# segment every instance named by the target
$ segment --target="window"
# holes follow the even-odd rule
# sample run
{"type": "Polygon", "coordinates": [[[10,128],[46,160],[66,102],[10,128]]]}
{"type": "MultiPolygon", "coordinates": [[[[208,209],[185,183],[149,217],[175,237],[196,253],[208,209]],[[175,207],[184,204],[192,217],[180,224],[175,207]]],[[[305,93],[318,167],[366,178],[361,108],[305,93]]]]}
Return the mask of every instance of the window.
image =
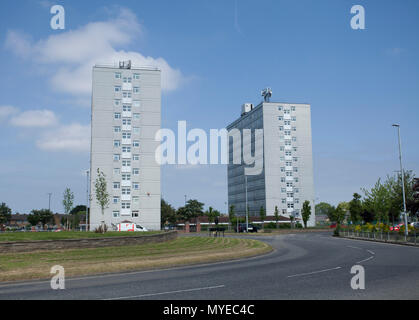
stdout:
{"type": "Polygon", "coordinates": [[[299,199],[297,198],[293,201],[297,204],[299,204],[299,199]]]}
{"type": "Polygon", "coordinates": [[[286,188],[281,188],[281,193],[285,193],[286,192],[286,188]]]}
{"type": "Polygon", "coordinates": [[[283,131],[284,129],[283,125],[282,127],[281,125],[279,128],[280,131],[283,131]]]}
{"type": "Polygon", "coordinates": [[[139,154],[135,154],[134,153],[133,158],[134,161],[138,161],[139,159],[139,154]]]}
{"type": "Polygon", "coordinates": [[[285,151],[285,155],[287,156],[291,156],[292,155],[291,151],[285,151]]]}
{"type": "Polygon", "coordinates": [[[120,183],[118,182],[114,182],[113,184],[113,188],[116,189],[120,189],[120,183]]]}
{"type": "Polygon", "coordinates": [[[134,113],[133,116],[133,118],[137,120],[140,119],[140,114],[138,113],[134,113]]]}
{"type": "Polygon", "coordinates": [[[121,141],[119,140],[114,140],[114,147],[120,147],[121,143],[121,141]]]}
{"type": "Polygon", "coordinates": [[[123,105],[123,111],[127,112],[131,112],[131,106],[127,105],[123,105]]]}
{"type": "Polygon", "coordinates": [[[129,132],[123,132],[122,134],[122,138],[125,139],[131,139],[131,133],[129,132]]]}
{"type": "Polygon", "coordinates": [[[281,177],[281,182],[285,182],[285,177],[281,177]]]}
{"type": "Polygon", "coordinates": [[[135,134],[139,134],[140,132],[140,128],[138,127],[133,127],[133,133],[135,134]]]}
{"type": "Polygon", "coordinates": [[[296,127],[294,127],[296,126],[292,127],[292,131],[296,132],[294,131],[296,131],[296,127]]]}
{"type": "Polygon", "coordinates": [[[133,90],[134,93],[138,94],[140,90],[139,91],[139,87],[134,87],[133,90]]]}
{"type": "Polygon", "coordinates": [[[134,140],[133,145],[133,147],[139,147],[140,146],[140,142],[138,140],[134,140]]]}
{"type": "Polygon", "coordinates": [[[123,97],[126,98],[131,98],[132,96],[131,92],[123,92],[123,97]]]}
{"type": "Polygon", "coordinates": [[[131,125],[131,119],[127,118],[124,118],[122,121],[123,125],[131,125]]]}
{"type": "Polygon", "coordinates": [[[122,152],[125,153],[130,153],[131,151],[131,147],[123,146],[122,148],[122,152]]]}
{"type": "Polygon", "coordinates": [[[281,107],[280,105],[278,108],[278,111],[282,111],[283,109],[282,105],[281,107]]]}
{"type": "Polygon", "coordinates": [[[132,200],[133,204],[138,204],[139,202],[139,197],[137,196],[135,197],[133,197],[132,200]]]}
{"type": "Polygon", "coordinates": [[[285,157],[283,156],[281,156],[280,159],[280,161],[285,161],[285,157]]]}
{"type": "Polygon", "coordinates": [[[294,191],[295,193],[299,193],[299,188],[295,188],[294,191]]]}
{"type": "Polygon", "coordinates": [[[288,203],[287,206],[288,208],[293,209],[294,208],[294,204],[292,203],[288,203]]]}
{"type": "Polygon", "coordinates": [[[292,116],[291,120],[294,121],[296,121],[296,116],[292,116]]]}
{"type": "Polygon", "coordinates": [[[280,121],[282,121],[283,120],[283,116],[279,116],[278,119],[280,121]]]}
{"type": "Polygon", "coordinates": [[[120,154],[114,154],[113,159],[115,161],[119,161],[120,159],[120,154]]]}
{"type": "Polygon", "coordinates": [[[293,147],[293,151],[296,152],[297,151],[297,147],[293,147]]]}
{"type": "Polygon", "coordinates": [[[284,146],[280,146],[280,151],[284,151],[285,150],[284,146]]]}
{"type": "Polygon", "coordinates": [[[291,182],[287,182],[286,186],[289,187],[293,187],[293,183],[291,182]]]}
{"type": "Polygon", "coordinates": [[[296,137],[292,137],[292,141],[295,142],[297,141],[297,138],[296,137]]]}
{"type": "Polygon", "coordinates": [[[139,217],[139,211],[132,211],[132,217],[139,217]]]}
{"type": "Polygon", "coordinates": [[[284,198],[280,201],[284,204],[286,203],[286,199],[284,198]]]}
{"type": "Polygon", "coordinates": [[[122,188],[122,194],[125,195],[130,195],[131,193],[131,189],[129,188],[122,188]]]}
{"type": "Polygon", "coordinates": [[[133,74],[134,81],[135,80],[139,80],[140,79],[140,75],[138,74],[133,74]]]}
{"type": "Polygon", "coordinates": [[[121,127],[119,126],[115,126],[114,128],[114,132],[117,133],[121,132],[121,127]]]}
{"type": "Polygon", "coordinates": [[[140,101],[136,100],[137,101],[133,101],[133,106],[136,107],[140,107],[140,101]]]}
{"type": "Polygon", "coordinates": [[[289,198],[293,198],[294,196],[294,194],[292,193],[287,193],[287,197],[289,198]]]}
{"type": "Polygon", "coordinates": [[[290,161],[286,161],[286,166],[292,166],[292,162],[290,161]]]}
{"type": "Polygon", "coordinates": [[[113,202],[114,204],[118,204],[119,202],[119,197],[115,196],[113,198],[113,202]]]}
{"type": "Polygon", "coordinates": [[[285,143],[286,146],[291,146],[291,141],[290,140],[286,140],[285,143]]]}
{"type": "Polygon", "coordinates": [[[131,203],[129,202],[122,202],[121,204],[121,208],[124,209],[130,209],[131,207],[131,203]]]}
{"type": "Polygon", "coordinates": [[[113,217],[115,218],[119,218],[120,216],[120,215],[119,211],[113,211],[113,217]]]}
{"type": "Polygon", "coordinates": [[[280,168],[281,172],[285,172],[285,167],[282,167],[280,168]]]}
{"type": "Polygon", "coordinates": [[[133,175],[139,175],[139,169],[138,168],[134,168],[133,171],[133,175]]]}
{"type": "Polygon", "coordinates": [[[298,172],[298,167],[294,167],[293,170],[294,172],[298,172]]]}
{"type": "Polygon", "coordinates": [[[287,110],[284,110],[284,114],[290,114],[290,110],[289,109],[285,109],[287,110]]]}
{"type": "Polygon", "coordinates": [[[123,160],[122,162],[122,166],[126,167],[130,167],[131,165],[131,161],[129,160],[123,160]]]}
{"type": "Polygon", "coordinates": [[[282,134],[279,139],[280,141],[284,141],[285,138],[282,134]]]}
{"type": "Polygon", "coordinates": [[[293,161],[296,162],[298,162],[298,158],[297,157],[293,157],[293,161]]]}
{"type": "Polygon", "coordinates": [[[286,174],[287,177],[292,177],[293,176],[291,171],[287,171],[286,174]]]}
{"type": "Polygon", "coordinates": [[[285,135],[290,136],[291,135],[291,131],[289,130],[285,130],[284,133],[285,135]]]}
{"type": "Polygon", "coordinates": [[[122,174],[122,180],[125,181],[130,181],[131,179],[131,175],[129,174],[122,174]]]}
{"type": "Polygon", "coordinates": [[[134,182],[133,185],[133,189],[135,190],[139,190],[139,183],[138,182],[134,182]]]}
{"type": "Polygon", "coordinates": [[[121,113],[114,113],[114,119],[117,119],[115,120],[120,119],[121,119],[121,113]]]}
{"type": "Polygon", "coordinates": [[[119,106],[121,102],[121,100],[117,99],[115,101],[114,99],[114,104],[115,106],[119,106]]]}
{"type": "Polygon", "coordinates": [[[296,111],[296,107],[295,106],[291,106],[291,111],[296,111]]]}
{"type": "Polygon", "coordinates": [[[130,77],[124,77],[123,80],[124,83],[131,83],[132,82],[132,78],[130,77]]]}
{"type": "Polygon", "coordinates": [[[116,175],[120,174],[120,168],[114,168],[113,173],[114,171],[114,175],[116,175]]]}
{"type": "Polygon", "coordinates": [[[291,125],[291,121],[289,120],[285,120],[284,123],[284,125],[291,125]]]}
{"type": "Polygon", "coordinates": [[[293,180],[295,180],[295,182],[299,182],[299,178],[297,177],[293,180]]]}
{"type": "Polygon", "coordinates": [[[114,89],[115,92],[120,92],[121,90],[121,86],[115,86],[114,89]]]}
{"type": "Polygon", "coordinates": [[[115,73],[115,79],[121,79],[121,73],[115,73]]]}

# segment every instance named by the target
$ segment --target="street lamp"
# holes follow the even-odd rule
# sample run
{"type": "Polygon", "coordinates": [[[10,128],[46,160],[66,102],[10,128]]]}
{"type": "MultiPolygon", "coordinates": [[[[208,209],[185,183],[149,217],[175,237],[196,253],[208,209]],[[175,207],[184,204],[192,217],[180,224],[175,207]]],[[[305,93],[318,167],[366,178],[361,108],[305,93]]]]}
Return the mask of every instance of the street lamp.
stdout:
{"type": "Polygon", "coordinates": [[[247,176],[245,173],[245,192],[246,208],[246,233],[248,233],[248,203],[247,186],[247,176]]]}
{"type": "Polygon", "coordinates": [[[402,185],[403,201],[404,216],[405,228],[405,237],[409,236],[408,235],[408,227],[407,214],[406,201],[405,192],[404,177],[404,173],[402,163],[402,153],[401,144],[400,129],[400,125],[398,124],[393,124],[392,126],[397,128],[398,134],[399,157],[400,163],[400,168],[402,185]]]}

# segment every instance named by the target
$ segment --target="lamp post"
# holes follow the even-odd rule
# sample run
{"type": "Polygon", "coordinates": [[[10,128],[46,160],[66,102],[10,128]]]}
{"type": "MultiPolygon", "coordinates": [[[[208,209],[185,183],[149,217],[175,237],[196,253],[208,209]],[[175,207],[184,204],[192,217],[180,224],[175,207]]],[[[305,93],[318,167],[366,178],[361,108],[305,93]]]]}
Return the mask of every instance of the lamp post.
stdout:
{"type": "Polygon", "coordinates": [[[49,198],[49,202],[48,209],[50,212],[51,204],[51,199],[52,193],[48,193],[49,198]]]}
{"type": "Polygon", "coordinates": [[[86,233],[88,230],[88,220],[89,202],[89,184],[90,180],[89,179],[89,175],[90,171],[88,169],[86,172],[87,181],[86,179],[86,214],[85,225],[86,233]]]}
{"type": "Polygon", "coordinates": [[[248,203],[247,186],[247,176],[245,173],[245,192],[246,208],[246,233],[248,233],[248,203]]]}
{"type": "Polygon", "coordinates": [[[405,192],[404,177],[404,173],[402,163],[402,153],[401,144],[400,129],[400,125],[398,124],[393,124],[392,126],[397,128],[398,134],[399,157],[400,164],[401,178],[402,184],[403,204],[404,213],[405,231],[405,237],[409,236],[408,235],[408,229],[407,214],[406,201],[405,192]]]}

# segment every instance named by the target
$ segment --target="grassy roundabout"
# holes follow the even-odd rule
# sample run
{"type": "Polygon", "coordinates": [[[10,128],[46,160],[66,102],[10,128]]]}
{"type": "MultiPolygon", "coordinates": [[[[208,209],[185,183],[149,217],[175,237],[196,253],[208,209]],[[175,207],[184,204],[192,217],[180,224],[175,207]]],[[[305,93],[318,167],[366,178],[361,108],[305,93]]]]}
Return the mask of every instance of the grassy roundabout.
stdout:
{"type": "Polygon", "coordinates": [[[37,279],[46,279],[51,277],[50,270],[53,265],[60,265],[64,267],[66,276],[77,276],[110,272],[116,272],[151,269],[203,263],[250,257],[272,251],[272,247],[265,243],[249,239],[190,237],[181,237],[172,241],[160,243],[130,246],[87,249],[78,249],[34,252],[28,253],[18,253],[2,254],[0,261],[0,281],[7,281],[37,279]]]}

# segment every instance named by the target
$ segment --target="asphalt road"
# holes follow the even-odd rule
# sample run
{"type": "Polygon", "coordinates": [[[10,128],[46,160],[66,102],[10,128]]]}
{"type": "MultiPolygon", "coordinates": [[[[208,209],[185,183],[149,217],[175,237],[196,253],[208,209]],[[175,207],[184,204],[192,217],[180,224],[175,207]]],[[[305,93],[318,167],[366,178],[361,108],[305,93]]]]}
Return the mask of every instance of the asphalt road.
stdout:
{"type": "Polygon", "coordinates": [[[158,299],[169,300],[186,299],[201,300],[233,299],[248,300],[271,299],[419,299],[419,248],[370,242],[332,238],[330,232],[274,236],[259,236],[254,238],[270,243],[275,249],[273,253],[244,260],[160,270],[103,275],[66,279],[66,290],[52,290],[49,281],[43,281],[7,284],[0,284],[0,299],[158,299]],[[353,265],[362,265],[365,270],[365,290],[352,290],[350,283],[353,276],[350,272],[353,265]]]}

